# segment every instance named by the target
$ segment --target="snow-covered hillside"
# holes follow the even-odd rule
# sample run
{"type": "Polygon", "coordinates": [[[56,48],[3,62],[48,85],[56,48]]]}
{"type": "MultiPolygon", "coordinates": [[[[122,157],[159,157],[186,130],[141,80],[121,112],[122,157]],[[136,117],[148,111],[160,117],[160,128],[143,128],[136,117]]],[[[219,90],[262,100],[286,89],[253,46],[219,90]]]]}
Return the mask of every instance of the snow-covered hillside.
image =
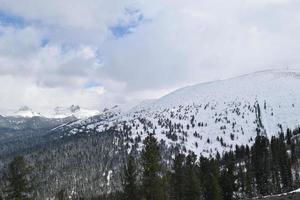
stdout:
{"type": "Polygon", "coordinates": [[[79,133],[100,133],[110,128],[120,131],[126,135],[125,143],[129,145],[141,142],[148,132],[155,132],[157,138],[170,146],[179,146],[184,152],[192,151],[199,155],[200,153],[204,155],[213,154],[217,151],[221,152],[234,148],[236,144],[251,144],[256,135],[258,130],[270,136],[278,133],[281,129],[294,128],[299,125],[300,119],[300,71],[285,69],[287,70],[272,70],[259,72],[221,81],[217,81],[190,86],[177,90],[157,100],[148,102],[138,106],[125,113],[118,112],[107,117],[107,113],[103,113],[106,117],[102,117],[84,120],[80,120],[76,122],[59,128],[64,133],[63,136],[68,136],[75,135],[79,133]]]}

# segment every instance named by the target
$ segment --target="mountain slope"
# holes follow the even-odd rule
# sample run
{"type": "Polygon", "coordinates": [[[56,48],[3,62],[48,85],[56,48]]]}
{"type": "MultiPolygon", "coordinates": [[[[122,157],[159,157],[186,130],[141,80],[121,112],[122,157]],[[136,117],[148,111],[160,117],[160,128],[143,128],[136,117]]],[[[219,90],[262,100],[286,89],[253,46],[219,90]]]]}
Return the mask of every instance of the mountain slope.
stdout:
{"type": "Polygon", "coordinates": [[[4,157],[17,154],[25,150],[33,147],[37,145],[41,145],[42,141],[45,142],[49,142],[42,137],[47,135],[50,130],[60,125],[68,123],[77,119],[73,117],[71,117],[60,119],[53,119],[37,116],[31,117],[1,116],[0,114],[0,158],[4,158],[4,157]]]}
{"type": "Polygon", "coordinates": [[[64,132],[61,137],[87,133],[100,133],[108,129],[113,129],[122,131],[128,134],[126,145],[132,146],[137,141],[142,141],[148,132],[155,132],[158,139],[163,141],[169,146],[180,146],[181,150],[186,152],[191,151],[204,155],[213,154],[217,151],[222,152],[233,148],[237,144],[248,144],[252,142],[258,131],[270,136],[275,134],[282,129],[293,128],[299,125],[300,97],[300,72],[295,70],[269,70],[246,75],[235,78],[189,86],[175,91],[155,101],[140,105],[125,113],[114,115],[109,118],[94,120],[93,123],[81,120],[60,128],[59,132],[64,132]]]}
{"type": "MultiPolygon", "coordinates": [[[[293,128],[299,125],[300,97],[299,85],[300,81],[300,73],[292,70],[274,70],[255,73],[231,79],[189,86],[175,91],[159,99],[145,102],[126,112],[122,112],[117,106],[105,110],[100,114],[89,118],[66,122],[51,128],[50,132],[40,133],[28,133],[30,144],[25,144],[26,148],[22,148],[23,138],[10,143],[4,142],[0,148],[8,144],[12,147],[16,144],[21,147],[17,153],[22,152],[32,165],[36,167],[35,175],[40,184],[38,189],[41,200],[53,196],[63,188],[75,197],[90,197],[120,190],[122,168],[128,152],[132,151],[134,156],[138,157],[143,144],[143,139],[150,133],[154,132],[160,143],[162,159],[164,163],[170,163],[175,152],[179,150],[185,153],[192,151],[198,155],[207,156],[232,149],[234,150],[236,145],[246,144],[250,146],[258,132],[269,136],[274,135],[282,129],[293,128]]],[[[0,160],[0,179],[1,177],[1,168],[5,167],[14,152],[4,151],[5,159],[0,160]]]]}

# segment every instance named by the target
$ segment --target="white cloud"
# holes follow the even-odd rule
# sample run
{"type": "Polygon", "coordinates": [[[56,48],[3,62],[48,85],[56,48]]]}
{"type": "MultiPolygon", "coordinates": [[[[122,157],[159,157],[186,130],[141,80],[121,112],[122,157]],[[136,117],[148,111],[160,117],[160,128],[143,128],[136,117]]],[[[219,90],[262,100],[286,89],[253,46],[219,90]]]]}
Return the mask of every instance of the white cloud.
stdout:
{"type": "Polygon", "coordinates": [[[226,2],[219,0],[206,1],[192,0],[185,1],[175,0],[156,0],[150,1],[122,0],[104,1],[90,0],[84,1],[32,0],[26,1],[8,0],[0,0],[0,11],[23,18],[26,22],[23,28],[0,24],[0,96],[6,96],[0,100],[0,108],[12,108],[22,105],[27,105],[41,109],[62,105],[77,104],[92,108],[97,108],[115,104],[132,104],[144,98],[158,97],[175,88],[194,83],[229,77],[241,74],[273,67],[300,66],[300,43],[299,2],[295,0],[231,0],[226,2]],[[118,25],[130,29],[128,34],[117,37],[112,34],[110,28],[118,25]],[[128,9],[137,12],[131,15],[128,9]],[[132,22],[136,23],[134,27],[129,27],[132,22]],[[45,38],[48,42],[43,45],[45,38]]]}
{"type": "Polygon", "coordinates": [[[229,1],[225,3],[221,1],[168,1],[153,20],[137,28],[136,32],[123,39],[108,41],[104,49],[105,54],[107,71],[119,80],[126,81],[130,88],[138,89],[156,87],[169,87],[177,84],[181,85],[189,83],[194,83],[218,78],[222,78],[262,69],[290,65],[299,65],[300,59],[297,55],[299,40],[298,34],[300,26],[295,20],[299,14],[294,7],[300,7],[295,1],[229,1]]]}
{"type": "Polygon", "coordinates": [[[131,2],[127,0],[115,0],[111,1],[99,0],[87,0],[83,1],[79,0],[66,0],[62,1],[58,0],[29,0],[25,1],[11,0],[0,0],[1,8],[8,11],[12,13],[23,17],[30,20],[34,20],[46,24],[65,27],[65,26],[76,27],[86,29],[98,27],[101,29],[107,29],[107,25],[112,23],[116,21],[118,17],[122,15],[124,8],[131,2]]]}

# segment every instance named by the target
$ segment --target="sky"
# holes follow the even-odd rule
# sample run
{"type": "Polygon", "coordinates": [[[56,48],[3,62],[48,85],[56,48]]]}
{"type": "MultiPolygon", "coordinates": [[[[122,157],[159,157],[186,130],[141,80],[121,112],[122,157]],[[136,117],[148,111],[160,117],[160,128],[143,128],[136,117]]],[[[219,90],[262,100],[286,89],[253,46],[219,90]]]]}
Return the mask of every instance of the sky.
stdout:
{"type": "Polygon", "coordinates": [[[69,0],[0,0],[0,112],[15,110],[25,105],[36,111],[42,112],[58,106],[69,106],[73,104],[92,109],[101,109],[115,105],[130,107],[145,99],[158,98],[178,88],[197,83],[222,79],[266,69],[291,67],[300,68],[300,0],[185,0],[69,0]]]}

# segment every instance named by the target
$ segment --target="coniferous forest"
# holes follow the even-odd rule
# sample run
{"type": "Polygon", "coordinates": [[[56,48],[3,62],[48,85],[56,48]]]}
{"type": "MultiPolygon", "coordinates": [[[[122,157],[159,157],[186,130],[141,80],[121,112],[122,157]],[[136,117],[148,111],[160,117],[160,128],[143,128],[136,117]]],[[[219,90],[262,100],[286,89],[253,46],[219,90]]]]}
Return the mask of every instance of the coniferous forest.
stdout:
{"type": "MultiPolygon", "coordinates": [[[[285,193],[300,187],[299,166],[299,147],[297,143],[297,134],[296,137],[290,129],[285,133],[281,133],[269,139],[261,134],[258,134],[252,146],[236,146],[234,151],[229,151],[222,155],[217,152],[214,156],[206,157],[198,156],[193,153],[184,153],[179,152],[175,154],[171,162],[163,162],[161,154],[161,148],[154,134],[149,134],[143,142],[144,146],[140,156],[135,156],[129,153],[123,167],[122,176],[122,190],[111,192],[105,195],[93,197],[92,199],[113,199],[136,200],[140,199],[151,200],[218,200],[251,199],[264,196],[285,193]]],[[[5,182],[5,186],[0,199],[14,199],[19,200],[32,199],[36,199],[35,182],[34,178],[30,174],[35,170],[26,161],[23,156],[17,156],[9,165],[5,182]]],[[[55,199],[69,199],[67,192],[62,189],[56,194],[55,199]]],[[[76,199],[88,199],[83,196],[76,199]]]]}

